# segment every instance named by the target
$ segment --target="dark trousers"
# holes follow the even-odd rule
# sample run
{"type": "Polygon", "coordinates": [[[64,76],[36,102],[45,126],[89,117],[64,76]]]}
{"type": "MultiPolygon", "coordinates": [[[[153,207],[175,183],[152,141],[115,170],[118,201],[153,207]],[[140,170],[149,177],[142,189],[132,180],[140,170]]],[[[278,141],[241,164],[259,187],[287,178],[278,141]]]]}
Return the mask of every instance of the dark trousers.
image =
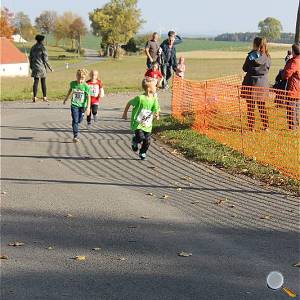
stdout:
{"type": "Polygon", "coordinates": [[[72,107],[71,108],[72,122],[72,126],[74,138],[77,138],[79,134],[79,125],[82,121],[84,116],[84,108],[74,107],[76,106],[72,107]]]}
{"type": "Polygon", "coordinates": [[[255,124],[255,110],[256,104],[257,104],[263,126],[265,129],[269,127],[269,122],[266,107],[266,103],[265,101],[253,100],[255,99],[251,100],[250,99],[248,100],[247,101],[247,111],[248,123],[248,127],[251,129],[253,129],[255,124]]]}
{"type": "Polygon", "coordinates": [[[133,138],[133,142],[134,142],[138,144],[142,143],[142,145],[140,150],[140,154],[146,153],[149,148],[151,140],[151,134],[150,132],[146,132],[142,130],[138,129],[139,130],[135,130],[135,135],[133,138]]]}
{"type": "Polygon", "coordinates": [[[293,129],[294,130],[298,128],[299,126],[299,108],[300,100],[296,100],[294,99],[292,100],[287,100],[286,102],[287,116],[287,120],[289,129],[293,129]]]}
{"type": "Polygon", "coordinates": [[[98,105],[94,104],[96,105],[91,105],[91,111],[89,115],[87,117],[87,122],[90,123],[91,121],[91,117],[92,115],[95,116],[97,115],[98,109],[98,105]]]}
{"type": "Polygon", "coordinates": [[[168,84],[169,79],[172,77],[172,66],[170,66],[166,64],[162,65],[161,66],[161,71],[164,78],[162,85],[163,88],[165,88],[168,84]]]}
{"type": "Polygon", "coordinates": [[[38,88],[39,80],[40,79],[41,81],[41,85],[42,89],[43,97],[47,97],[46,80],[46,78],[37,78],[38,77],[34,78],[33,89],[33,97],[37,97],[38,88]]]}

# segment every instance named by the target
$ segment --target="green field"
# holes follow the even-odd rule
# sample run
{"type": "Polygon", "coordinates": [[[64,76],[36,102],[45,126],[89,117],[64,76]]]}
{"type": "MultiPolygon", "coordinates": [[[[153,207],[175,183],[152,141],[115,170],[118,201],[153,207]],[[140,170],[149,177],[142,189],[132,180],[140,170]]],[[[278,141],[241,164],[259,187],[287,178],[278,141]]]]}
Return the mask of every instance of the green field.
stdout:
{"type": "MultiPolygon", "coordinates": [[[[49,73],[47,81],[49,99],[54,100],[63,98],[68,88],[68,83],[74,79],[76,69],[84,67],[88,69],[98,69],[101,77],[105,85],[107,92],[126,91],[139,90],[141,81],[146,69],[144,56],[126,56],[118,60],[107,59],[99,62],[85,61],[83,57],[79,58],[73,53],[67,52],[61,47],[47,46],[51,63],[55,72],[49,73]],[[69,70],[65,69],[68,62],[69,70]]],[[[185,51],[186,61],[187,67],[186,78],[194,80],[204,80],[242,72],[242,65],[249,47],[248,43],[223,42],[205,41],[194,39],[187,39],[183,44],[178,47],[179,56],[182,51],[185,51]]],[[[27,78],[15,78],[13,81],[8,78],[1,78],[1,100],[31,99],[32,78],[27,78]]],[[[283,67],[283,58],[284,52],[282,48],[276,49],[271,53],[273,57],[281,57],[272,59],[272,67],[270,73],[270,83],[273,83],[279,69],[283,67]]],[[[89,48],[96,47],[99,39],[89,33],[82,42],[89,48]]],[[[17,46],[28,53],[32,44],[25,45],[20,44],[17,46]]],[[[51,42],[51,36],[48,41],[48,46],[51,42]]]]}

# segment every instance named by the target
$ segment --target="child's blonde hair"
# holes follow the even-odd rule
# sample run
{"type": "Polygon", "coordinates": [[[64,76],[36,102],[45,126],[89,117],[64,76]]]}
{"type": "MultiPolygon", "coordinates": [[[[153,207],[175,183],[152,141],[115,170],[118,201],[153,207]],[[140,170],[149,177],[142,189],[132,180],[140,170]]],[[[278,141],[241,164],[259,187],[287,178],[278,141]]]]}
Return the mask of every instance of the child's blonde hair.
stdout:
{"type": "Polygon", "coordinates": [[[89,76],[90,74],[90,79],[92,79],[94,73],[96,73],[98,75],[97,78],[98,78],[99,74],[98,70],[91,70],[89,76]]]}
{"type": "Polygon", "coordinates": [[[155,79],[154,78],[146,77],[147,78],[143,79],[142,83],[142,87],[145,92],[146,92],[150,89],[151,89],[156,86],[156,82],[157,83],[155,79]]]}
{"type": "Polygon", "coordinates": [[[84,69],[78,69],[76,73],[77,76],[81,78],[86,78],[86,77],[88,74],[88,70],[84,69]]]}

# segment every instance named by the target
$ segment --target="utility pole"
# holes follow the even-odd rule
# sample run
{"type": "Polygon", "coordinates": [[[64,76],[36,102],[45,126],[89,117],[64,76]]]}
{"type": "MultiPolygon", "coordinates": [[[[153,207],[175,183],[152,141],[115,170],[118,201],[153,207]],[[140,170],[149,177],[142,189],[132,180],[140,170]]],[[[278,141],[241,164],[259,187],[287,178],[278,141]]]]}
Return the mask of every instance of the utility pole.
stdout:
{"type": "Polygon", "coordinates": [[[295,43],[299,43],[300,41],[300,0],[299,1],[298,7],[297,20],[296,24],[295,39],[295,43]]]}

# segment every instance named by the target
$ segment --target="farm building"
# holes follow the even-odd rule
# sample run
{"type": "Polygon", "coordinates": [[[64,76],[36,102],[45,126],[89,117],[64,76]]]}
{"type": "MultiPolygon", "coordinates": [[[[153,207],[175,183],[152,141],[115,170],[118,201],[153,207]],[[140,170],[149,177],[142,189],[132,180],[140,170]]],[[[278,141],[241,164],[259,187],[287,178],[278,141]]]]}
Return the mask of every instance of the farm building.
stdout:
{"type": "Polygon", "coordinates": [[[12,35],[12,38],[14,42],[19,43],[27,43],[27,41],[19,34],[14,34],[16,35],[12,35]]]}
{"type": "Polygon", "coordinates": [[[12,41],[6,38],[2,37],[0,39],[0,76],[16,77],[17,76],[28,76],[29,72],[29,63],[27,58],[25,54],[24,54],[14,45],[12,41]]]}

